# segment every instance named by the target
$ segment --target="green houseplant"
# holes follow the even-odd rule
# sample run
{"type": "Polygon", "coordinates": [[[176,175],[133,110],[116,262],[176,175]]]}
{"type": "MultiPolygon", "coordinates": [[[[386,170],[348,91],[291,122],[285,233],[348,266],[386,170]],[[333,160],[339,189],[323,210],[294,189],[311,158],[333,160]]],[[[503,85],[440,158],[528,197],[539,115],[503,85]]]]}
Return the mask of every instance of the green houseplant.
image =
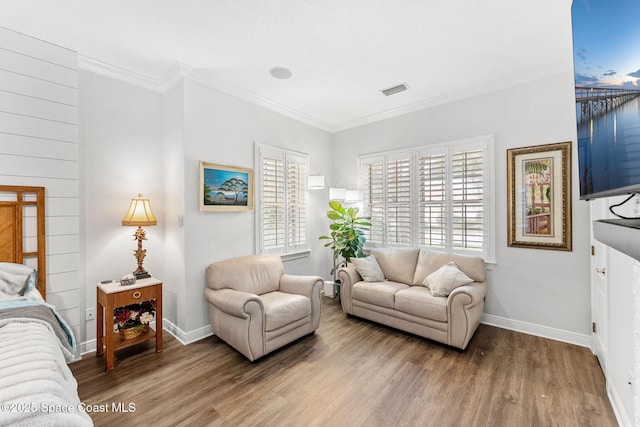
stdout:
{"type": "Polygon", "coordinates": [[[337,269],[347,264],[352,258],[364,257],[363,248],[366,241],[364,234],[371,226],[370,217],[358,217],[359,209],[356,207],[345,208],[339,201],[330,201],[329,204],[330,209],[327,213],[327,217],[333,221],[330,225],[330,234],[318,237],[322,240],[329,240],[324,247],[330,247],[333,252],[333,267],[330,273],[335,277],[335,273],[337,269]]]}

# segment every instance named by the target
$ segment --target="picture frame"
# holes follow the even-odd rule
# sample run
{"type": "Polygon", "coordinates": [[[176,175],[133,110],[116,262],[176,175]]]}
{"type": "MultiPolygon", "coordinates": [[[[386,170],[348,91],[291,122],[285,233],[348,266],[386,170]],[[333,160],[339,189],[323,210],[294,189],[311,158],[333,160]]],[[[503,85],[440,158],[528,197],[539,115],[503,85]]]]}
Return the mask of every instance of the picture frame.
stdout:
{"type": "Polygon", "coordinates": [[[571,176],[571,141],[512,149],[507,149],[508,221],[508,246],[525,248],[572,251],[572,226],[571,217],[572,213],[571,176]]]}
{"type": "Polygon", "coordinates": [[[254,202],[254,173],[253,169],[234,166],[230,166],[200,161],[199,198],[200,211],[217,212],[249,211],[253,210],[254,202]]]}

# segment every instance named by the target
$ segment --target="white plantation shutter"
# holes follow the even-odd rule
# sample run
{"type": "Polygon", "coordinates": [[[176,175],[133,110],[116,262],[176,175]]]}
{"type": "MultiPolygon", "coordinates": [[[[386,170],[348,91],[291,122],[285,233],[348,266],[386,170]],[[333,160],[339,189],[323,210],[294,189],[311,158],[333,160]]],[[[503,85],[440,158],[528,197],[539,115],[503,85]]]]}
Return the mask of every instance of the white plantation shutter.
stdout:
{"type": "Polygon", "coordinates": [[[262,156],[262,201],[261,205],[262,229],[262,248],[264,253],[276,252],[280,252],[284,250],[285,243],[284,239],[285,231],[285,196],[284,173],[284,160],[283,156],[269,155],[262,156]]]}
{"type": "Polygon", "coordinates": [[[361,189],[363,205],[363,216],[370,217],[370,222],[372,225],[365,235],[368,246],[384,245],[385,212],[385,194],[384,185],[383,162],[383,158],[375,158],[361,161],[360,169],[361,183],[361,189]]]}
{"type": "Polygon", "coordinates": [[[305,159],[294,156],[288,156],[287,163],[287,239],[288,252],[289,251],[307,248],[307,208],[306,199],[307,163],[305,159]]]}
{"type": "Polygon", "coordinates": [[[481,251],[483,247],[484,233],[483,212],[484,208],[483,197],[483,153],[481,149],[457,152],[452,153],[451,168],[452,208],[452,249],[457,250],[464,250],[481,251]]]}
{"type": "Polygon", "coordinates": [[[493,135],[487,135],[466,140],[437,145],[421,147],[408,151],[364,156],[360,157],[360,169],[364,214],[372,217],[372,228],[367,237],[367,246],[401,246],[424,247],[484,257],[486,261],[493,262],[495,244],[493,213],[489,207],[493,194],[493,135]]]}
{"type": "Polygon", "coordinates": [[[308,237],[308,205],[307,196],[308,158],[304,155],[275,147],[256,145],[256,154],[258,175],[256,192],[258,201],[256,224],[257,236],[257,253],[277,253],[284,254],[307,250],[309,246],[308,237]]]}
{"type": "Polygon", "coordinates": [[[411,193],[411,157],[407,156],[401,158],[389,159],[387,162],[387,195],[386,218],[387,244],[393,246],[411,246],[412,230],[412,213],[411,204],[412,200],[411,193]]]}
{"type": "Polygon", "coordinates": [[[419,197],[418,208],[419,212],[418,217],[419,224],[418,235],[418,245],[437,248],[444,248],[446,245],[446,189],[445,152],[435,153],[430,155],[423,152],[418,158],[418,169],[419,197]]]}

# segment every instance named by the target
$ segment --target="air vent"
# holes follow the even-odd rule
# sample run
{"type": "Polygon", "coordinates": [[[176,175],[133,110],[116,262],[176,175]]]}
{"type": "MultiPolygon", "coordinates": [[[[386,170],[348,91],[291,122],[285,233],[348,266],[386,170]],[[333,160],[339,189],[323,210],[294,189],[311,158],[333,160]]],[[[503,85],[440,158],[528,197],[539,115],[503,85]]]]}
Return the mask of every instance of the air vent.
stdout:
{"type": "Polygon", "coordinates": [[[409,87],[406,83],[401,83],[401,84],[385,89],[381,90],[381,91],[385,96],[389,96],[400,92],[406,91],[409,87]]]}

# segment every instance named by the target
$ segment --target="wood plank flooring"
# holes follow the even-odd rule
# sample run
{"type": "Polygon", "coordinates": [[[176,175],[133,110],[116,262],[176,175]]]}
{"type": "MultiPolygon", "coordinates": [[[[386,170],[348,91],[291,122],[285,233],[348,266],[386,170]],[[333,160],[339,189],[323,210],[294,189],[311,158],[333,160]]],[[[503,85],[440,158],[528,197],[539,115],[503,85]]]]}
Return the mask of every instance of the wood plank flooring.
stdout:
{"type": "Polygon", "coordinates": [[[345,315],[335,299],[324,298],[321,324],[317,332],[252,363],[215,336],[184,346],[165,333],[164,353],[156,354],[152,341],[118,352],[115,371],[104,373],[104,359],[90,354],[70,366],[78,382],[80,399],[87,405],[105,405],[110,411],[90,414],[97,426],[383,426],[617,426],[605,389],[605,381],[596,359],[588,349],[489,326],[482,324],[466,350],[462,351],[370,322],[345,315]],[[134,404],[135,412],[113,412],[112,403],[134,404]]]}

